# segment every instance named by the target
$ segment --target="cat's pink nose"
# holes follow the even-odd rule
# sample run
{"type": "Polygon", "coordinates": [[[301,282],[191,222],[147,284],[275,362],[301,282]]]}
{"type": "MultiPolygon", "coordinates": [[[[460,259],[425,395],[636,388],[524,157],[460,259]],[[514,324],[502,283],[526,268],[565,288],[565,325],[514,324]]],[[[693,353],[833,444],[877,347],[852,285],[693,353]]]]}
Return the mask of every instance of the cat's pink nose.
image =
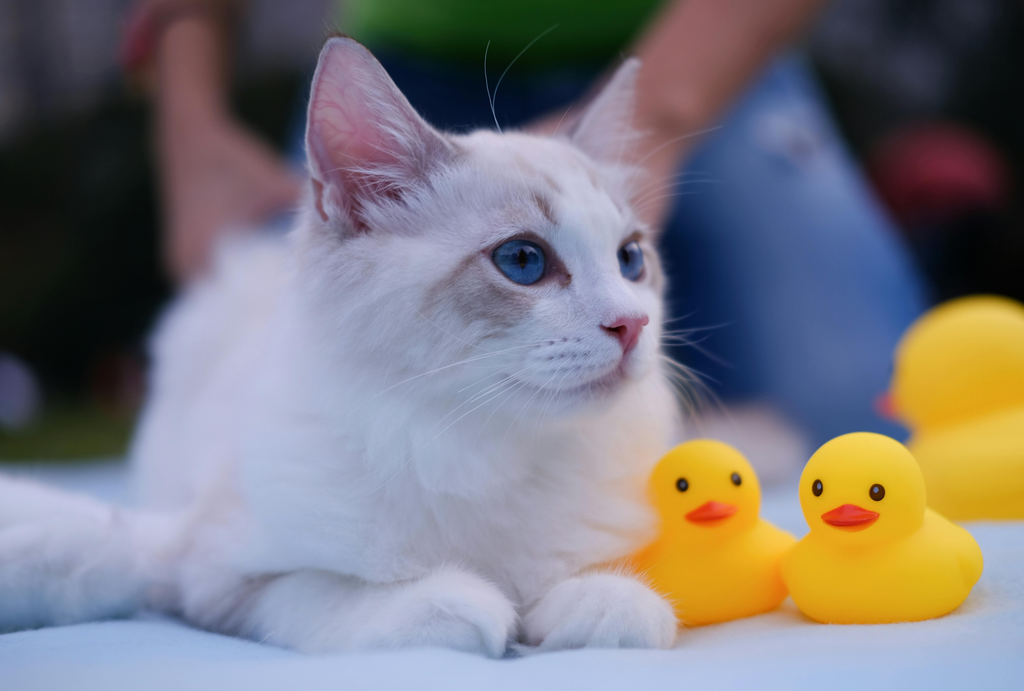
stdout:
{"type": "Polygon", "coordinates": [[[635,346],[638,340],[643,327],[649,323],[649,318],[647,315],[637,316],[621,317],[615,320],[610,324],[601,326],[607,331],[618,338],[623,348],[624,355],[629,353],[635,346]]]}

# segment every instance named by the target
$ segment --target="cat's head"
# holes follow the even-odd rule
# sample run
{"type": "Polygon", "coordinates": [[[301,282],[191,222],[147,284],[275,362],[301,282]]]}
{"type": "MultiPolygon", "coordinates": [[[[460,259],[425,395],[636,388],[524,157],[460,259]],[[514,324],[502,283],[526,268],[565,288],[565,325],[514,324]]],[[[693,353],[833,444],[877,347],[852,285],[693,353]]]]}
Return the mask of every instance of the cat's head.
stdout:
{"type": "Polygon", "coordinates": [[[301,275],[312,313],[336,356],[379,390],[460,404],[460,413],[530,415],[534,408],[553,413],[613,399],[618,391],[657,372],[662,308],[662,276],[651,231],[630,208],[630,171],[619,160],[630,139],[633,86],[639,62],[627,61],[566,133],[556,136],[478,131],[461,137],[439,133],[420,118],[368,50],[349,38],[331,38],[323,49],[311,92],[307,138],[311,188],[307,220],[298,236],[301,275]]]}

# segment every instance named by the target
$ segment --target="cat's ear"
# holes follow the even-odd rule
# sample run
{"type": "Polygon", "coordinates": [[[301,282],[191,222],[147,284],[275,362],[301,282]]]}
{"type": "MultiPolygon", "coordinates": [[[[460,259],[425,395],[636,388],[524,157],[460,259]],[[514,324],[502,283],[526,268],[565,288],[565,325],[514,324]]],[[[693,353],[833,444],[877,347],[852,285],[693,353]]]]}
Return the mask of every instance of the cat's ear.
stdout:
{"type": "Polygon", "coordinates": [[[635,107],[635,94],[637,78],[641,65],[640,59],[631,56],[618,68],[604,87],[586,108],[571,131],[570,138],[575,145],[596,160],[615,163],[621,160],[637,136],[633,122],[635,107]]]}
{"type": "Polygon", "coordinates": [[[387,199],[400,200],[407,191],[424,182],[431,170],[451,157],[453,153],[451,144],[419,116],[373,55],[359,43],[347,37],[335,37],[328,40],[321,52],[312,84],[307,123],[306,146],[317,210],[324,221],[334,221],[357,231],[367,231],[362,212],[367,205],[387,199]]]}

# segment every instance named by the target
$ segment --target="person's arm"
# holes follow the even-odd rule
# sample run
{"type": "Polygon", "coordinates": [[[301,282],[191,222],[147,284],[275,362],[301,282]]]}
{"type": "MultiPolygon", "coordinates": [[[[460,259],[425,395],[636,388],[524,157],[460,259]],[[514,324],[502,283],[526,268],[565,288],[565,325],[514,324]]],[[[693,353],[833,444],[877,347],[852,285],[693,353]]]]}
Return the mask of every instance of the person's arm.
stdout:
{"type": "Polygon", "coordinates": [[[298,187],[278,154],[239,123],[231,113],[228,101],[228,35],[240,4],[233,0],[153,0],[142,7],[128,39],[128,50],[135,49],[135,58],[148,53],[155,67],[154,93],[156,149],[164,212],[163,249],[165,264],[173,279],[183,283],[203,272],[217,238],[228,230],[258,223],[269,215],[292,204],[298,196],[298,187]]]}
{"type": "MultiPolygon", "coordinates": [[[[714,125],[723,112],[764,67],[772,56],[798,36],[822,4],[822,0],[677,0],[664,8],[638,40],[632,52],[644,62],[637,84],[636,127],[649,135],[643,139],[638,153],[654,184],[668,184],[688,150],[700,138],[688,136],[714,125]]],[[[652,204],[644,210],[645,220],[656,224],[662,221],[670,200],[666,199],[660,204],[652,204]]]]}

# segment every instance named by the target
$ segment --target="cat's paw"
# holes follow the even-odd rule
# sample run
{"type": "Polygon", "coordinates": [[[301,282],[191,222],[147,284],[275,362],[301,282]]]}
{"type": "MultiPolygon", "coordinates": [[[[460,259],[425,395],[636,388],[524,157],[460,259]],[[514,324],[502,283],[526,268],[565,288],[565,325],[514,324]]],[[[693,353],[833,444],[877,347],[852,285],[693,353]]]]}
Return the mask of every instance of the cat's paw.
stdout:
{"type": "Polygon", "coordinates": [[[528,612],[523,621],[527,642],[544,650],[587,647],[608,648],[625,647],[636,648],[670,648],[675,641],[677,624],[672,607],[652,590],[633,578],[610,574],[592,574],[568,579],[555,586],[528,612]]]}
{"type": "Polygon", "coordinates": [[[514,631],[517,619],[514,607],[496,586],[468,572],[450,568],[438,571],[395,592],[376,621],[366,632],[362,642],[371,647],[437,646],[498,657],[504,654],[509,637],[514,631]]]}

